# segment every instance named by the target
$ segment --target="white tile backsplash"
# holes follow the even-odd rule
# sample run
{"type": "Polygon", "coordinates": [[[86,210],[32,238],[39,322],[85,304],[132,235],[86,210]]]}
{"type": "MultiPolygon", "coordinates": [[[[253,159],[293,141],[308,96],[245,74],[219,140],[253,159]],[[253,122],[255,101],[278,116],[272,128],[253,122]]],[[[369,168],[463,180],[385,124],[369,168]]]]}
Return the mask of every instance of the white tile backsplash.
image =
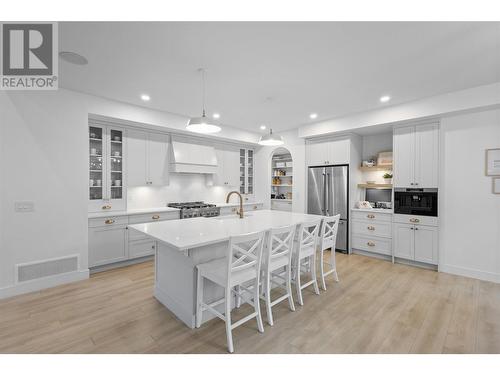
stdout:
{"type": "Polygon", "coordinates": [[[129,187],[127,191],[128,201],[127,208],[132,209],[149,208],[165,206],[167,203],[174,202],[196,201],[219,202],[223,202],[228,192],[232,190],[237,190],[237,188],[224,187],[220,186],[207,186],[206,177],[200,174],[176,174],[172,173],[169,178],[170,182],[168,186],[157,187],[153,186],[129,187]]]}

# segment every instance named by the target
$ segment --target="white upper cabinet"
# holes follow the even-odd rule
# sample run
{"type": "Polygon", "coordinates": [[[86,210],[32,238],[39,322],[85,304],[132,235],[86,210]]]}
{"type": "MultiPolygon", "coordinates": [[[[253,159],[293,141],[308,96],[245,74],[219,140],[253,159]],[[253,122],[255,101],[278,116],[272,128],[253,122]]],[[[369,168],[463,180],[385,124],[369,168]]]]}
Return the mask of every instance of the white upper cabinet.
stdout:
{"type": "Polygon", "coordinates": [[[417,187],[430,188],[438,188],[438,152],[439,132],[438,125],[434,124],[417,126],[415,133],[415,182],[417,187]]]}
{"type": "Polygon", "coordinates": [[[213,176],[213,185],[228,186],[236,188],[239,188],[240,182],[240,154],[238,148],[228,147],[222,148],[216,148],[217,164],[217,172],[213,176]]]}
{"type": "Polygon", "coordinates": [[[393,151],[394,155],[393,165],[394,181],[394,185],[398,187],[408,187],[413,186],[414,176],[414,169],[415,161],[414,163],[415,145],[415,127],[396,128],[394,131],[394,147],[393,151]]]}
{"type": "Polygon", "coordinates": [[[350,139],[345,137],[344,138],[325,140],[320,141],[316,140],[306,141],[306,161],[308,166],[330,165],[337,164],[348,164],[350,159],[349,155],[350,151],[350,139]]]}
{"type": "Polygon", "coordinates": [[[168,184],[168,171],[169,139],[168,135],[164,134],[134,130],[129,130],[128,135],[128,186],[138,186],[151,185],[162,186],[168,184]]]}
{"type": "Polygon", "coordinates": [[[143,131],[129,130],[127,138],[128,153],[129,157],[128,164],[128,186],[139,186],[146,185],[147,179],[147,133],[143,131]]]}
{"type": "Polygon", "coordinates": [[[148,142],[148,181],[150,185],[163,186],[168,185],[169,149],[169,136],[165,134],[153,133],[149,133],[148,142]]]}
{"type": "Polygon", "coordinates": [[[438,188],[438,155],[439,129],[437,124],[429,124],[397,128],[394,131],[394,186],[404,188],[438,188]]]}

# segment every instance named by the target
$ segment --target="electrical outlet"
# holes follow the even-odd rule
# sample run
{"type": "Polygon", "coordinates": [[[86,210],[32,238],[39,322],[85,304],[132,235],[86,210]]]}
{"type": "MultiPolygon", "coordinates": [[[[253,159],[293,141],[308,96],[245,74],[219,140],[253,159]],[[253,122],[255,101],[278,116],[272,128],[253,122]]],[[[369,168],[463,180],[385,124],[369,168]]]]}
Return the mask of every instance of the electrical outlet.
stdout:
{"type": "Polygon", "coordinates": [[[30,201],[17,201],[19,202],[15,202],[15,212],[21,212],[19,213],[29,212],[33,212],[34,210],[34,202],[30,201]]]}

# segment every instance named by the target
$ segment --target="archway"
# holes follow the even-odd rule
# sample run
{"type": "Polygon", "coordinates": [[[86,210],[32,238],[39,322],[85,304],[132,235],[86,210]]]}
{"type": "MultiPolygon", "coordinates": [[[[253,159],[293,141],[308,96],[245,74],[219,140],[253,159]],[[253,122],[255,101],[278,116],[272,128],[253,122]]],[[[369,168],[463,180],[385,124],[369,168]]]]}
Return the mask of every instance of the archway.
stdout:
{"type": "Polygon", "coordinates": [[[288,211],[292,211],[293,196],[292,192],[293,184],[293,160],[290,151],[286,148],[280,147],[275,149],[271,155],[270,161],[271,165],[271,175],[270,179],[271,193],[270,198],[271,202],[270,207],[273,210],[288,211]]]}

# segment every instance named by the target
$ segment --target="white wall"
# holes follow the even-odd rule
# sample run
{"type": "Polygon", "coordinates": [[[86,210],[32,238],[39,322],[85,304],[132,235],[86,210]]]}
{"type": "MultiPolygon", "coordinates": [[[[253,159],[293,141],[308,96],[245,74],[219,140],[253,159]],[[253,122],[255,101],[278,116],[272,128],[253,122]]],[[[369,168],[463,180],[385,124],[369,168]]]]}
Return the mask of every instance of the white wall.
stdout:
{"type": "Polygon", "coordinates": [[[393,135],[392,131],[378,134],[366,135],[362,137],[362,156],[363,160],[367,160],[373,157],[376,161],[377,156],[379,152],[388,151],[392,151],[393,147],[393,135]]]}
{"type": "Polygon", "coordinates": [[[443,118],[441,122],[440,141],[441,174],[439,199],[440,233],[440,253],[439,267],[441,271],[500,282],[500,195],[493,195],[491,177],[485,176],[485,148],[500,148],[500,110],[486,111],[443,118]]]}
{"type": "Polygon", "coordinates": [[[290,151],[293,161],[293,178],[292,197],[293,195],[292,208],[292,212],[305,212],[306,187],[305,184],[306,179],[305,175],[306,171],[305,162],[305,140],[298,137],[297,130],[280,133],[283,137],[284,141],[284,145],[280,146],[263,146],[256,150],[255,157],[255,170],[259,172],[255,176],[255,200],[264,202],[264,208],[270,209],[271,179],[271,159],[274,152],[277,148],[285,148],[290,151]]]}
{"type": "MultiPolygon", "coordinates": [[[[186,117],[95,97],[67,90],[62,89],[52,92],[0,92],[0,174],[1,178],[0,215],[0,298],[43,285],[39,281],[30,286],[14,285],[15,264],[29,262],[75,254],[80,254],[80,272],[66,279],[86,277],[88,253],[87,223],[88,115],[92,114],[155,126],[159,128],[182,130],[187,122],[186,117]],[[32,213],[14,213],[14,201],[34,201],[36,210],[32,213]]],[[[195,180],[194,186],[182,191],[178,185],[181,181],[174,178],[174,185],[160,194],[149,194],[145,201],[152,205],[165,199],[170,201],[169,197],[182,197],[191,192],[202,192],[202,186],[195,180]]],[[[231,139],[243,142],[256,142],[259,135],[226,126],[214,139],[231,139]]],[[[207,189],[203,193],[208,197],[218,198],[220,194],[216,188],[207,189]]]]}

